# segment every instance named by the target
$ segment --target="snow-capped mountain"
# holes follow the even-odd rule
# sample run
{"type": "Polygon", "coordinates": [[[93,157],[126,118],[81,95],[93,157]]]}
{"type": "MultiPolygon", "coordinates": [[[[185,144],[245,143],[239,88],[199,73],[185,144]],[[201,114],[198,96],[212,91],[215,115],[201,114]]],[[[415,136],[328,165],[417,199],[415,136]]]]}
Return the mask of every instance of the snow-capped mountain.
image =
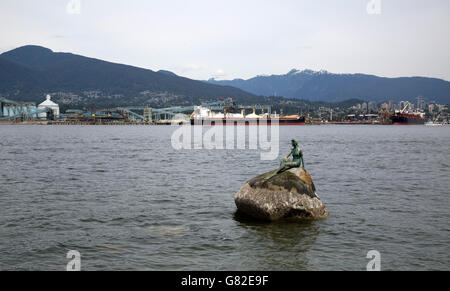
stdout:
{"type": "Polygon", "coordinates": [[[421,96],[427,99],[446,104],[450,104],[450,82],[440,79],[421,77],[388,78],[362,74],[336,74],[328,72],[324,70],[316,71],[308,69],[299,70],[293,69],[286,74],[282,75],[262,75],[246,80],[241,79],[229,80],[230,81],[210,79],[210,83],[236,87],[248,92],[258,95],[271,96],[281,96],[291,98],[305,99],[313,101],[321,101],[338,102],[350,99],[358,99],[376,101],[383,101],[392,100],[396,101],[407,100],[413,100],[416,96],[421,96]]]}

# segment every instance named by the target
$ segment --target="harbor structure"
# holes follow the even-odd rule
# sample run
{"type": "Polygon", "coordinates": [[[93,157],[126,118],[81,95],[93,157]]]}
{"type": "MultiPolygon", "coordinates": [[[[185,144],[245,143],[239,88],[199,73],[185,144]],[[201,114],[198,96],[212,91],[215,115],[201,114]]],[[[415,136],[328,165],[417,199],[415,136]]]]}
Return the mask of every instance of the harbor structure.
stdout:
{"type": "MultiPolygon", "coordinates": [[[[43,109],[41,110],[48,109],[49,109],[51,114],[54,117],[50,119],[55,119],[59,118],[60,114],[60,110],[59,105],[51,100],[51,96],[47,94],[46,99],[46,100],[38,105],[38,109],[43,109]]],[[[48,113],[46,112],[42,112],[38,114],[38,118],[43,119],[47,119],[48,117],[48,113]]]]}
{"type": "Polygon", "coordinates": [[[20,102],[11,100],[4,98],[0,98],[0,121],[20,121],[31,120],[36,119],[39,113],[45,113],[48,109],[38,109],[35,103],[31,102],[20,102]]]}
{"type": "MultiPolygon", "coordinates": [[[[250,125],[265,124],[270,125],[274,118],[279,125],[331,124],[422,124],[427,120],[440,123],[448,123],[448,105],[435,104],[435,102],[427,103],[424,110],[417,109],[415,105],[407,101],[401,102],[402,108],[397,104],[391,101],[380,104],[374,105],[370,102],[371,108],[370,112],[364,111],[362,104],[357,104],[350,107],[342,107],[322,106],[313,111],[308,108],[304,110],[299,107],[296,114],[289,115],[282,114],[286,107],[278,107],[280,114],[272,110],[270,105],[237,105],[232,98],[222,99],[218,101],[209,103],[203,103],[199,106],[178,106],[166,108],[152,108],[149,104],[142,106],[116,107],[99,109],[93,108],[67,109],[61,114],[59,105],[52,101],[49,95],[46,100],[36,107],[36,103],[15,101],[0,97],[0,121],[4,123],[31,122],[51,124],[138,124],[146,125],[195,124],[213,125],[220,124],[250,125]]],[[[288,109],[290,114],[294,111],[288,109]]]]}

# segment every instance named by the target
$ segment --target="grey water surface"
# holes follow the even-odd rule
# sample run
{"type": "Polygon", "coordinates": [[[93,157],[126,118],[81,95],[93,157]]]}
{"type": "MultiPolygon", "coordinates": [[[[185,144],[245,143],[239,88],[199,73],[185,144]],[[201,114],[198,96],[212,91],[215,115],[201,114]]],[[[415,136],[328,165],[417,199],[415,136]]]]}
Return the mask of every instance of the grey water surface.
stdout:
{"type": "Polygon", "coordinates": [[[81,270],[365,270],[368,262],[366,255],[371,249],[381,252],[381,270],[450,270],[450,205],[449,201],[450,127],[400,126],[293,126],[280,128],[280,158],[288,151],[290,138],[298,139],[305,155],[306,168],[310,171],[319,195],[330,211],[330,218],[320,221],[264,223],[248,220],[235,214],[234,195],[248,179],[277,167],[279,161],[261,161],[259,150],[174,150],[171,144],[172,127],[158,126],[4,126],[0,127],[0,270],[65,270],[68,262],[66,255],[70,249],[81,252],[81,270]]]}

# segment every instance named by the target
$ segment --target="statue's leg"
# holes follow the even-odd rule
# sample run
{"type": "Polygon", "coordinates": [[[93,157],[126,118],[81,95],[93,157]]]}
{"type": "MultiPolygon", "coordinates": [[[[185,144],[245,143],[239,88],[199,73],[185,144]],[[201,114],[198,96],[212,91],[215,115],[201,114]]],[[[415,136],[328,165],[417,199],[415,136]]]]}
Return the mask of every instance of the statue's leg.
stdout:
{"type": "Polygon", "coordinates": [[[284,158],[283,158],[280,163],[280,166],[276,173],[277,174],[281,173],[289,169],[290,169],[290,164],[291,164],[293,163],[288,160],[290,159],[284,158]]]}
{"type": "Polygon", "coordinates": [[[274,175],[279,174],[289,169],[290,168],[285,165],[284,165],[280,167],[274,175]]]}
{"type": "Polygon", "coordinates": [[[296,162],[291,162],[285,163],[285,167],[286,166],[290,168],[293,168],[300,167],[300,162],[298,161],[296,162]]]}
{"type": "Polygon", "coordinates": [[[277,172],[277,174],[284,172],[292,168],[296,168],[300,167],[300,162],[284,162],[282,168],[281,166],[277,172]]]}

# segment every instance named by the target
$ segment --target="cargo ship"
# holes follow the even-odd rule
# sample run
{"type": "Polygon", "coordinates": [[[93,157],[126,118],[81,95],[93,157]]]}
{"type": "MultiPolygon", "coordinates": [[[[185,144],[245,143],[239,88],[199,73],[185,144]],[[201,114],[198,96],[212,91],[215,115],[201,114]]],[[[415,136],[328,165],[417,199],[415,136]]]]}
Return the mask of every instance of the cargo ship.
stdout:
{"type": "Polygon", "coordinates": [[[424,125],[425,123],[425,114],[422,112],[414,111],[416,112],[410,112],[406,109],[412,105],[408,102],[405,107],[401,110],[399,111],[395,111],[395,113],[390,117],[393,125],[424,125]]]}
{"type": "Polygon", "coordinates": [[[392,124],[395,125],[423,125],[425,124],[425,120],[424,113],[417,112],[411,113],[403,113],[397,112],[391,116],[392,124]]]}
{"type": "Polygon", "coordinates": [[[206,107],[198,106],[190,116],[191,125],[258,125],[262,124],[269,125],[275,124],[284,125],[305,125],[305,116],[297,115],[291,115],[287,116],[275,114],[264,113],[259,115],[257,115],[254,109],[252,114],[246,115],[244,110],[240,113],[217,113],[206,107]]]}

